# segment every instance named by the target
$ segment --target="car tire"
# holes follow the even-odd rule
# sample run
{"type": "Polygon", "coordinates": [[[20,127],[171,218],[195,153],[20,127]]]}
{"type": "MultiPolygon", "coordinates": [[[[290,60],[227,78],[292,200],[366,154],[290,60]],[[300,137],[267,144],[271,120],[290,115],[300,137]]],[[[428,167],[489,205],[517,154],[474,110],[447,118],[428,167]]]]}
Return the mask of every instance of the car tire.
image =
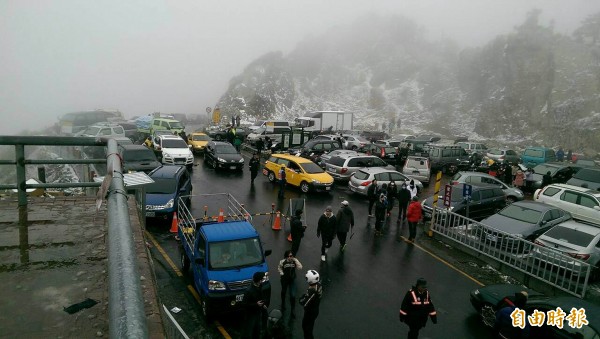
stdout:
{"type": "Polygon", "coordinates": [[[350,148],[355,151],[359,148],[355,145],[354,145],[350,148]]]}
{"type": "Polygon", "coordinates": [[[518,200],[513,196],[508,196],[506,200],[507,201],[507,205],[511,204],[516,202],[518,200]]]}
{"type": "Polygon", "coordinates": [[[300,188],[303,193],[308,193],[310,191],[310,187],[308,183],[304,181],[302,183],[301,181],[300,188]]]}
{"type": "Polygon", "coordinates": [[[181,251],[180,257],[181,255],[180,261],[181,269],[183,274],[185,275],[189,271],[190,265],[190,261],[185,252],[182,248],[181,251]]]}
{"type": "Polygon", "coordinates": [[[275,176],[274,172],[270,171],[269,171],[267,175],[268,180],[271,182],[275,182],[276,177],[275,176]]]}
{"type": "Polygon", "coordinates": [[[496,311],[492,305],[488,303],[484,303],[480,311],[480,314],[483,324],[491,328],[493,328],[495,323],[496,317],[496,311]]]}
{"type": "Polygon", "coordinates": [[[220,141],[223,140],[221,135],[220,134],[216,134],[218,135],[215,135],[215,139],[216,141],[220,141]]]}

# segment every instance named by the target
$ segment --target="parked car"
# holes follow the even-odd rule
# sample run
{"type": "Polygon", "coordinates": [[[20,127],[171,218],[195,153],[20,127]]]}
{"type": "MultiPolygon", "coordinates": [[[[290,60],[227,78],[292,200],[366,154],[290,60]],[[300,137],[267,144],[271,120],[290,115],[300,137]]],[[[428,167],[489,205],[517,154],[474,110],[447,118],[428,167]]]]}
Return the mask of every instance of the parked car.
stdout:
{"type": "Polygon", "coordinates": [[[582,168],[569,179],[566,183],[570,185],[583,187],[598,191],[600,191],[600,168],[582,168]]]}
{"type": "Polygon", "coordinates": [[[469,155],[462,147],[455,145],[441,145],[433,144],[429,146],[429,156],[431,168],[433,172],[442,171],[442,173],[446,173],[450,174],[455,173],[460,170],[467,170],[470,166],[469,155]]]}
{"type": "Polygon", "coordinates": [[[389,163],[394,164],[396,163],[396,151],[395,147],[376,144],[369,144],[362,148],[361,151],[369,153],[372,155],[376,156],[389,163]]]}
{"type": "Polygon", "coordinates": [[[534,194],[534,200],[547,203],[562,209],[570,213],[574,219],[582,220],[591,223],[600,224],[600,192],[586,188],[563,184],[552,184],[537,190],[534,194]]]}
{"type": "Polygon", "coordinates": [[[356,136],[345,134],[346,135],[342,135],[342,136],[344,140],[344,145],[343,145],[345,149],[357,150],[362,148],[371,143],[370,141],[365,138],[360,136],[356,136]]]}
{"type": "Polygon", "coordinates": [[[463,184],[480,185],[489,185],[498,187],[502,189],[506,195],[507,203],[511,203],[525,199],[524,198],[524,193],[518,188],[509,186],[504,183],[493,176],[486,173],[464,171],[456,173],[452,178],[450,182],[453,185],[463,184]]]}
{"type": "MultiPolygon", "coordinates": [[[[227,129],[229,128],[222,128],[218,129],[214,129],[207,131],[207,135],[212,139],[219,141],[223,140],[227,140],[227,129]]],[[[235,127],[235,136],[240,138],[243,142],[247,136],[252,132],[248,129],[244,127],[235,127]]]]}
{"type": "MultiPolygon", "coordinates": [[[[400,140],[401,142],[407,139],[414,139],[415,137],[414,135],[408,134],[397,134],[391,137],[393,138],[390,139],[396,140],[400,140]]],[[[396,147],[398,147],[397,145],[396,147]]]]}
{"type": "Polygon", "coordinates": [[[184,166],[160,166],[149,173],[148,176],[154,180],[154,182],[145,186],[146,198],[146,218],[160,218],[164,220],[171,220],[175,211],[177,211],[179,199],[181,197],[185,197],[184,202],[189,208],[191,204],[190,196],[192,191],[192,183],[189,173],[184,166]]]}
{"type": "Polygon", "coordinates": [[[291,148],[288,150],[289,154],[305,156],[309,156],[310,155],[314,156],[318,156],[341,148],[339,142],[335,140],[317,139],[311,139],[306,142],[301,146],[297,148],[291,148]]]}
{"type": "Polygon", "coordinates": [[[521,158],[521,162],[526,166],[532,168],[538,165],[543,163],[552,162],[556,161],[555,151],[553,149],[544,147],[527,147],[522,154],[521,158]]]}
{"type": "Polygon", "coordinates": [[[532,169],[534,170],[532,188],[537,189],[541,187],[543,176],[548,172],[550,172],[551,178],[551,183],[566,183],[575,174],[582,168],[568,163],[557,162],[555,163],[545,163],[537,165],[532,169]]]}
{"type": "Polygon", "coordinates": [[[337,140],[339,137],[339,135],[329,134],[319,134],[321,135],[317,135],[311,140],[337,140]]]}
{"type": "MultiPolygon", "coordinates": [[[[592,270],[590,276],[590,281],[596,281],[600,279],[600,228],[596,225],[588,224],[571,220],[562,223],[549,230],[537,238],[536,244],[553,249],[576,259],[583,261],[592,265],[592,270]]],[[[555,261],[560,259],[538,250],[534,250],[533,255],[534,258],[550,265],[556,264],[562,267],[572,267],[572,273],[577,274],[586,270],[575,260],[571,263],[565,263],[563,258],[560,263],[555,261]]]]}
{"type": "Polygon", "coordinates": [[[408,156],[408,157],[402,169],[402,173],[408,177],[414,179],[416,179],[423,183],[425,186],[429,185],[430,178],[431,174],[431,168],[429,160],[427,157],[408,156]]]}
{"type": "Polygon", "coordinates": [[[359,169],[362,168],[379,167],[391,170],[395,170],[394,166],[390,165],[381,159],[375,156],[371,156],[362,154],[364,155],[342,155],[331,157],[326,165],[326,171],[336,180],[348,181],[352,175],[359,169]]]}
{"type": "Polygon", "coordinates": [[[161,153],[161,161],[163,164],[178,165],[185,165],[190,171],[193,167],[194,157],[188,145],[181,137],[173,135],[162,135],[158,137],[158,142],[155,146],[161,153]]]}
{"type": "Polygon", "coordinates": [[[587,167],[596,168],[596,169],[600,167],[595,161],[591,159],[586,159],[578,158],[572,163],[576,165],[576,166],[583,167],[587,167]]]}
{"type": "MultiPolygon", "coordinates": [[[[464,184],[452,185],[451,192],[450,205],[447,210],[472,219],[480,220],[497,213],[507,205],[506,196],[503,190],[495,186],[472,186],[471,198],[468,202],[463,196],[463,188],[464,184]],[[467,215],[467,204],[469,208],[469,215],[467,215]]],[[[433,208],[433,195],[423,200],[422,205],[423,215],[425,219],[431,219],[433,208]]],[[[443,206],[442,201],[443,197],[439,196],[438,203],[439,207],[443,206]]]]}
{"type": "Polygon", "coordinates": [[[128,144],[119,146],[119,153],[123,162],[123,170],[125,173],[138,171],[148,173],[161,165],[153,151],[145,146],[141,145],[128,144]]]}
{"type": "Polygon", "coordinates": [[[215,141],[209,141],[205,149],[204,162],[209,166],[215,169],[224,169],[242,171],[244,164],[244,159],[240,153],[236,150],[234,146],[227,142],[215,141]]]}
{"type": "Polygon", "coordinates": [[[211,139],[207,134],[199,132],[192,132],[188,139],[188,143],[192,146],[192,152],[195,154],[203,154],[205,150],[206,146],[211,139]]]}
{"type": "Polygon", "coordinates": [[[487,147],[485,144],[477,142],[458,142],[457,145],[461,147],[469,154],[473,153],[486,154],[487,152],[487,147]]]}
{"type": "Polygon", "coordinates": [[[77,136],[86,137],[93,137],[97,138],[102,137],[125,137],[125,132],[123,127],[117,124],[109,123],[97,123],[90,126],[81,132],[77,134],[77,136]]]}
{"type": "Polygon", "coordinates": [[[321,167],[325,169],[325,167],[330,158],[334,156],[343,156],[341,155],[348,156],[356,156],[364,154],[365,153],[360,153],[356,151],[352,150],[337,149],[332,151],[328,153],[325,153],[321,155],[321,167]]]}
{"type": "Polygon", "coordinates": [[[398,146],[401,148],[408,148],[408,155],[411,155],[427,157],[429,156],[429,147],[431,143],[427,140],[406,139],[398,146]]]}
{"type": "Polygon", "coordinates": [[[542,203],[531,201],[520,201],[512,204],[497,213],[482,220],[481,223],[491,228],[483,228],[482,231],[483,240],[502,247],[508,250],[513,250],[517,249],[518,243],[507,237],[505,239],[504,234],[509,234],[527,240],[531,242],[543,233],[558,224],[571,219],[570,214],[554,206],[542,203]],[[496,229],[503,232],[495,232],[496,229]]]}
{"type": "Polygon", "coordinates": [[[423,184],[418,180],[410,178],[397,171],[389,169],[377,167],[372,167],[370,168],[362,168],[356,171],[350,178],[348,186],[352,192],[366,196],[367,194],[368,187],[374,179],[377,179],[378,186],[385,184],[389,185],[391,181],[394,181],[398,187],[403,183],[409,184],[413,179],[418,192],[423,191],[423,184]]]}
{"type": "Polygon", "coordinates": [[[360,137],[361,136],[372,142],[382,139],[388,139],[389,137],[390,136],[386,133],[381,131],[363,131],[360,133],[360,137]]]}
{"type": "Polygon", "coordinates": [[[333,178],[320,167],[316,164],[308,159],[296,156],[284,154],[273,154],[265,163],[263,170],[263,174],[267,177],[270,182],[278,181],[279,171],[282,166],[286,166],[286,178],[287,184],[299,187],[302,192],[306,193],[310,191],[330,191],[333,183],[333,178]]]}
{"type": "Polygon", "coordinates": [[[168,130],[154,130],[151,136],[152,143],[155,151],[160,151],[159,147],[160,143],[159,138],[161,135],[166,135],[170,136],[174,135],[173,132],[172,132],[168,130]]]}
{"type": "Polygon", "coordinates": [[[506,161],[511,164],[516,164],[520,162],[520,156],[515,150],[506,148],[492,148],[487,150],[486,157],[495,161],[496,162],[502,162],[506,161]]]}
{"type": "Polygon", "coordinates": [[[394,147],[397,149],[402,143],[403,139],[395,139],[394,138],[390,139],[376,140],[374,143],[382,145],[394,147]]]}
{"type": "Polygon", "coordinates": [[[600,336],[600,307],[596,304],[574,297],[549,297],[530,289],[525,288],[521,285],[500,284],[496,285],[490,285],[474,289],[470,294],[470,301],[472,305],[479,314],[484,324],[490,328],[494,326],[497,312],[501,306],[505,304],[503,299],[507,298],[514,298],[515,294],[525,290],[528,294],[528,299],[524,310],[527,315],[532,315],[536,310],[546,315],[548,311],[556,311],[559,306],[564,312],[568,312],[573,308],[586,310],[585,311],[588,324],[579,328],[569,326],[566,324],[560,328],[546,322],[544,326],[530,326],[529,338],[543,338],[547,339],[572,338],[595,338],[600,336]]]}

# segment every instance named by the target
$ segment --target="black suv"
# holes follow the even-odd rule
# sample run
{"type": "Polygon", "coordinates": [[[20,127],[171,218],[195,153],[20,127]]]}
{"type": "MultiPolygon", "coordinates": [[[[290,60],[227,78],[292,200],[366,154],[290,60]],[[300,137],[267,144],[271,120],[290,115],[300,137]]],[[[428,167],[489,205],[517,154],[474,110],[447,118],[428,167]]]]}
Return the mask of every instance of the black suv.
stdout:
{"type": "Polygon", "coordinates": [[[462,147],[455,145],[437,145],[433,144],[429,146],[429,155],[432,173],[440,170],[444,173],[453,174],[460,170],[466,170],[470,167],[469,162],[469,155],[462,147]]]}
{"type": "MultiPolygon", "coordinates": [[[[464,184],[460,184],[452,186],[450,206],[450,211],[469,218],[477,220],[481,220],[496,213],[502,209],[507,205],[506,195],[502,189],[496,186],[472,186],[471,198],[468,203],[469,211],[469,216],[466,215],[467,206],[467,202],[463,195],[463,188],[464,184]]],[[[433,195],[423,201],[422,206],[424,219],[431,219],[433,207],[432,209],[433,195]]],[[[438,199],[438,208],[443,208],[444,204],[442,199],[438,199]]]]}
{"type": "Polygon", "coordinates": [[[340,149],[340,143],[336,140],[319,139],[312,139],[306,142],[298,148],[292,148],[287,151],[293,155],[300,153],[300,156],[304,157],[317,156],[336,150],[340,149]]]}
{"type": "Polygon", "coordinates": [[[123,172],[129,172],[141,171],[147,173],[148,173],[161,165],[153,151],[144,145],[137,145],[132,144],[128,145],[119,145],[119,153],[123,162],[123,172]]]}
{"type": "Polygon", "coordinates": [[[204,162],[214,169],[228,169],[242,171],[244,164],[244,159],[235,148],[234,146],[227,142],[210,141],[207,145],[205,149],[204,162]]]}
{"type": "Polygon", "coordinates": [[[392,146],[388,146],[381,144],[370,144],[360,149],[368,154],[376,156],[387,162],[387,163],[394,164],[396,163],[396,148],[392,146]]]}

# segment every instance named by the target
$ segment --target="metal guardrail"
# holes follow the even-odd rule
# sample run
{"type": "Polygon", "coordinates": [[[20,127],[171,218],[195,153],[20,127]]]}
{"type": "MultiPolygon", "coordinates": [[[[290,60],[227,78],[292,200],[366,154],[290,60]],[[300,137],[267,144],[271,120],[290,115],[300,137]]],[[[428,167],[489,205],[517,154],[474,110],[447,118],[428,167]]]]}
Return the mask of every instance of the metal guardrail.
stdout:
{"type": "Polygon", "coordinates": [[[460,243],[464,246],[506,265],[538,279],[552,286],[579,297],[584,297],[588,286],[588,282],[592,268],[590,264],[567,255],[553,249],[535,244],[522,238],[490,227],[484,224],[443,209],[436,207],[432,217],[432,230],[436,233],[460,243]]]}
{"type": "Polygon", "coordinates": [[[27,210],[27,196],[26,189],[33,188],[97,187],[102,184],[93,182],[75,183],[26,184],[26,175],[25,166],[29,164],[62,164],[85,163],[101,163],[106,162],[107,168],[112,169],[112,178],[106,194],[108,213],[108,234],[109,310],[109,330],[111,338],[148,338],[148,332],[143,299],[137,264],[137,258],[129,219],[127,197],[124,186],[121,160],[118,155],[117,142],[112,139],[97,139],[82,137],[24,136],[0,136],[0,145],[15,146],[15,160],[0,160],[0,165],[16,165],[17,183],[8,185],[0,185],[0,188],[16,188],[18,195],[20,242],[28,243],[27,232],[28,223],[27,210]],[[108,154],[107,159],[85,159],[33,160],[25,158],[25,146],[42,146],[108,146],[108,154]]]}

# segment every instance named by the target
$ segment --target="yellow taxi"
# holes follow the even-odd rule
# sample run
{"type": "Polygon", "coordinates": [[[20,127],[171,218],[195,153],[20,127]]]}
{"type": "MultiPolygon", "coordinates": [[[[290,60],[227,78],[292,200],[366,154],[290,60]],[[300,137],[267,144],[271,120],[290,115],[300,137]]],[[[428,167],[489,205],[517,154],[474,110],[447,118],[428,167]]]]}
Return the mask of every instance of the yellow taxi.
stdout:
{"type": "Polygon", "coordinates": [[[199,132],[193,132],[188,138],[188,144],[192,146],[192,152],[195,154],[199,154],[204,153],[207,143],[212,140],[211,139],[207,134],[199,132]]]}
{"type": "Polygon", "coordinates": [[[299,187],[303,193],[311,191],[330,191],[333,183],[333,178],[319,166],[310,160],[301,157],[285,154],[273,154],[265,163],[263,170],[263,174],[267,177],[269,181],[274,182],[279,181],[279,171],[282,166],[285,166],[287,184],[299,187]]]}

